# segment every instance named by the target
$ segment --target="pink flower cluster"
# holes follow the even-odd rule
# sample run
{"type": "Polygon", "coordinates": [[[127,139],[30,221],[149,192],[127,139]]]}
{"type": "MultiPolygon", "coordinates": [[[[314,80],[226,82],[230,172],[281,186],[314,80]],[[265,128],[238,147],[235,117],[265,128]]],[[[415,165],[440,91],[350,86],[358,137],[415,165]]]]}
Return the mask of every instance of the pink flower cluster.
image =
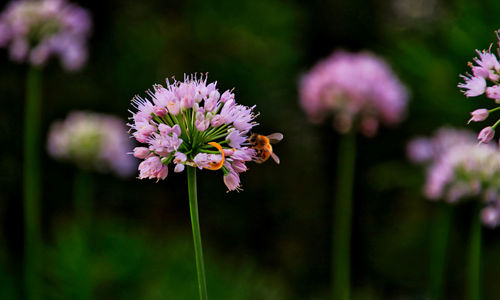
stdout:
{"type": "Polygon", "coordinates": [[[359,123],[361,132],[367,136],[375,136],[380,122],[388,125],[398,123],[404,118],[407,102],[407,90],[398,79],[387,64],[380,58],[368,52],[358,53],[350,53],[342,51],[337,51],[313,67],[311,71],[302,78],[300,85],[301,106],[312,121],[317,122],[323,121],[328,115],[333,114],[334,127],[341,133],[349,132],[355,123],[359,123]]]}
{"type": "MultiPolygon", "coordinates": [[[[471,68],[472,74],[460,75],[464,82],[458,84],[458,87],[462,89],[463,93],[468,97],[476,97],[485,94],[487,98],[495,101],[493,102],[500,105],[500,64],[497,55],[491,52],[492,45],[490,48],[482,51],[476,50],[478,57],[474,58],[474,63],[469,62],[469,67],[471,68]]],[[[482,108],[474,110],[471,114],[471,118],[469,122],[478,122],[486,120],[490,114],[500,109],[498,105],[494,108],[490,109],[482,108]]],[[[482,129],[478,136],[478,140],[482,143],[489,143],[494,137],[496,128],[500,123],[500,118],[492,126],[488,126],[482,129]]],[[[496,31],[499,46],[500,48],[500,31],[496,31]]],[[[500,56],[500,49],[497,49],[498,56],[500,56]]]]}
{"type": "Polygon", "coordinates": [[[90,34],[91,22],[88,12],[76,5],[67,3],[63,0],[41,0],[37,1],[23,0],[15,0],[10,3],[0,15],[0,47],[8,47],[12,59],[19,62],[27,61],[32,64],[38,66],[45,64],[50,56],[55,55],[59,57],[64,68],[68,70],[76,70],[82,67],[86,60],[87,56],[86,42],[90,34]]]}
{"type": "Polygon", "coordinates": [[[247,139],[248,132],[257,124],[254,120],[256,116],[253,111],[254,107],[249,107],[237,104],[233,92],[228,89],[221,94],[214,83],[207,83],[207,77],[202,75],[199,79],[196,75],[185,76],[183,81],[166,82],[166,86],[154,85],[152,90],[148,91],[149,99],[135,96],[132,101],[136,112],[132,112],[130,127],[134,138],[145,146],[134,148],[134,156],[143,160],[139,166],[139,179],[165,179],[168,174],[168,166],[171,162],[174,166],[174,172],[182,172],[186,165],[203,169],[223,171],[223,180],[228,189],[232,191],[240,189],[240,179],[239,174],[247,170],[245,163],[254,160],[255,150],[248,146],[247,139]]]}
{"type": "Polygon", "coordinates": [[[77,111],[70,113],[64,121],[58,121],[52,124],[49,131],[48,140],[48,151],[50,155],[57,159],[73,162],[83,169],[91,168],[103,172],[112,171],[121,176],[127,176],[132,173],[136,165],[135,160],[125,152],[132,150],[132,142],[126,133],[127,129],[122,120],[116,117],[103,114],[77,111]]]}
{"type": "Polygon", "coordinates": [[[449,128],[443,128],[438,130],[433,138],[416,138],[408,144],[408,155],[411,160],[418,163],[426,163],[428,167],[425,188],[425,195],[432,200],[443,198],[450,203],[454,203],[472,198],[479,198],[486,204],[481,213],[483,222],[486,226],[495,227],[500,224],[500,152],[496,147],[485,144],[477,144],[474,136],[471,132],[463,130],[456,130],[449,128]]]}

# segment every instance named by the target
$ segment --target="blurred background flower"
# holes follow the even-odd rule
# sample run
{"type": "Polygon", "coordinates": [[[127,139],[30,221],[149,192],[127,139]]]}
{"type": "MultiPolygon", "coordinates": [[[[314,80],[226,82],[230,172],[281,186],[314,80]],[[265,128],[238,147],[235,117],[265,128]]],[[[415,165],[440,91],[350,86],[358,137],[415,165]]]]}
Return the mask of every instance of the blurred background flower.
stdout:
{"type": "Polygon", "coordinates": [[[319,122],[332,115],[334,129],[341,134],[338,142],[337,175],[337,180],[334,186],[334,207],[332,217],[333,221],[331,274],[332,280],[332,297],[344,300],[350,299],[351,289],[350,252],[352,222],[353,208],[353,198],[355,182],[356,156],[356,132],[361,131],[366,137],[374,137],[378,131],[379,123],[393,125],[402,121],[404,117],[408,99],[406,89],[389,67],[383,60],[368,52],[360,53],[350,53],[343,51],[336,51],[327,58],[316,64],[309,73],[303,76],[299,88],[301,105],[312,123],[319,122]]]}
{"type": "Polygon", "coordinates": [[[66,3],[62,0],[32,1],[11,1],[0,14],[0,48],[8,48],[11,59],[18,62],[28,62],[29,66],[26,79],[24,116],[23,137],[24,144],[23,155],[23,192],[24,250],[23,255],[24,273],[24,298],[33,300],[39,297],[41,260],[40,255],[41,207],[42,191],[40,154],[42,101],[42,68],[50,56],[58,55],[63,67],[68,70],[76,70],[81,68],[87,59],[86,44],[91,25],[90,18],[87,11],[75,5],[66,3]]]}
{"type": "Polygon", "coordinates": [[[443,199],[451,204],[466,200],[474,199],[483,202],[483,222],[486,226],[495,227],[500,220],[500,175],[500,152],[496,146],[489,144],[479,144],[471,131],[448,128],[440,128],[432,138],[417,138],[411,141],[408,146],[408,156],[415,162],[428,164],[426,181],[424,189],[425,196],[432,200],[443,199]]]}
{"type": "Polygon", "coordinates": [[[15,0],[10,2],[0,15],[0,47],[8,48],[11,59],[20,62],[28,62],[36,66],[44,65],[51,56],[58,56],[64,68],[68,70],[80,69],[87,59],[86,43],[90,33],[91,25],[90,15],[86,10],[74,4],[69,3],[64,0],[15,0]]]}
{"type": "Polygon", "coordinates": [[[301,105],[312,122],[318,122],[324,120],[328,115],[333,114],[333,121],[335,129],[342,133],[360,130],[364,135],[372,137],[376,134],[379,124],[393,125],[402,121],[406,112],[407,100],[407,90],[385,62],[380,58],[368,52],[350,53],[343,51],[337,51],[318,63],[302,78],[300,87],[301,105]]]}
{"type": "Polygon", "coordinates": [[[49,130],[47,147],[50,155],[57,159],[74,163],[80,168],[86,170],[95,170],[101,172],[113,172],[122,177],[131,175],[134,171],[136,164],[136,160],[131,155],[133,143],[128,137],[127,133],[127,129],[124,121],[114,116],[84,111],[77,111],[70,113],[64,121],[57,121],[52,124],[49,130]]]}
{"type": "MultiPolygon", "coordinates": [[[[424,193],[428,199],[435,200],[443,199],[450,204],[454,204],[468,200],[473,203],[468,216],[463,216],[460,222],[467,220],[470,227],[466,248],[467,252],[465,268],[467,299],[480,299],[483,292],[481,267],[484,263],[482,259],[482,234],[481,222],[486,226],[492,228],[496,227],[500,220],[500,151],[496,145],[478,143],[471,132],[464,130],[458,130],[451,128],[440,128],[432,138],[416,138],[408,143],[408,155],[411,160],[417,163],[427,163],[427,177],[424,189],[424,193]]],[[[430,244],[431,254],[429,269],[429,289],[432,299],[437,299],[445,296],[444,287],[448,279],[446,273],[449,233],[455,231],[451,207],[435,206],[439,213],[434,222],[433,240],[430,244]]]]}

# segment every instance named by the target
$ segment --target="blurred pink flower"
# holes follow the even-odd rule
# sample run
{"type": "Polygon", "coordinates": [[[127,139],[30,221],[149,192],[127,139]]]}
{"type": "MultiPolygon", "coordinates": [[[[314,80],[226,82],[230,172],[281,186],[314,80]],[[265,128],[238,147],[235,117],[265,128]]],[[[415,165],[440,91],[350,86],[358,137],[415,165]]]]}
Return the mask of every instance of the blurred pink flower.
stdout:
{"type": "MultiPolygon", "coordinates": [[[[126,128],[121,120],[116,117],[103,114],[87,112],[71,112],[64,121],[57,121],[51,125],[48,136],[48,153],[55,158],[73,162],[81,168],[86,169],[90,168],[103,172],[112,171],[121,176],[127,176],[131,174],[136,166],[135,159],[128,154],[132,149],[132,141],[127,137],[126,128]]],[[[134,156],[146,158],[150,152],[146,148],[137,147],[133,150],[134,156]]]]}
{"type": "Polygon", "coordinates": [[[484,224],[489,227],[493,228],[498,226],[500,222],[500,206],[499,208],[497,204],[496,206],[489,206],[482,209],[481,214],[481,219],[483,223],[484,224]]]}
{"type": "Polygon", "coordinates": [[[467,130],[463,130],[447,127],[443,127],[438,129],[433,137],[418,137],[411,140],[407,146],[407,152],[409,159],[416,163],[428,163],[440,159],[450,147],[469,144],[475,141],[475,137],[473,133],[467,130]]]}
{"type": "Polygon", "coordinates": [[[488,206],[482,213],[483,222],[486,226],[497,227],[500,210],[500,151],[494,146],[486,144],[477,144],[473,134],[464,130],[454,130],[450,128],[439,129],[433,138],[418,138],[411,141],[408,147],[408,154],[411,160],[418,163],[427,165],[427,177],[424,189],[426,197],[433,200],[444,199],[451,204],[473,198],[484,201],[488,206]]]}
{"type": "Polygon", "coordinates": [[[434,145],[429,139],[425,138],[415,138],[408,143],[407,150],[407,154],[410,160],[414,162],[419,163],[425,162],[431,160],[434,154],[434,145]]]}
{"type": "Polygon", "coordinates": [[[37,1],[23,0],[10,2],[0,16],[0,47],[8,47],[11,59],[20,62],[28,62],[36,66],[44,65],[50,56],[58,56],[64,68],[68,70],[76,70],[81,68],[87,59],[87,52],[86,45],[91,29],[91,21],[88,12],[77,5],[68,3],[64,0],[41,0],[37,1]]]}
{"type": "Polygon", "coordinates": [[[377,132],[379,122],[388,125],[399,123],[405,116],[408,95],[407,91],[386,63],[380,58],[368,52],[356,53],[337,51],[314,66],[311,71],[302,77],[300,84],[300,98],[302,107],[312,122],[322,122],[328,115],[333,114],[334,122],[336,129],[343,133],[351,130],[353,124],[360,120],[361,124],[360,128],[361,132],[368,136],[374,136],[377,132]]]}

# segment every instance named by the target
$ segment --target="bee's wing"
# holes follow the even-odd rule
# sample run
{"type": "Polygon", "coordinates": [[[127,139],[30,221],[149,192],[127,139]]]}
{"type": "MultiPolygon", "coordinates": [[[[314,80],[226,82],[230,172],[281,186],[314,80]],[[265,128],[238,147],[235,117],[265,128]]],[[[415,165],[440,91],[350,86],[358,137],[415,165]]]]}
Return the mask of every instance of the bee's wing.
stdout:
{"type": "Polygon", "coordinates": [[[283,134],[279,133],[274,133],[267,136],[268,140],[269,138],[270,143],[277,143],[283,139],[283,134]]]}
{"type": "Polygon", "coordinates": [[[280,160],[278,156],[273,152],[271,154],[272,159],[278,164],[280,164],[280,160]]]}

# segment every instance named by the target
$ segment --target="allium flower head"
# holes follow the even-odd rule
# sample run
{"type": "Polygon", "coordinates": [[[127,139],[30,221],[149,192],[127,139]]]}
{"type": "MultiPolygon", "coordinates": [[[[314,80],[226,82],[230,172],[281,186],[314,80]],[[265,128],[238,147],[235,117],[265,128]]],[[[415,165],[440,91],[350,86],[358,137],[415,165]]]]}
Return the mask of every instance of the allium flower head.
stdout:
{"type": "Polygon", "coordinates": [[[139,166],[139,178],[166,179],[169,164],[174,164],[174,172],[183,172],[186,165],[209,170],[221,170],[223,174],[223,180],[229,190],[240,190],[240,181],[239,174],[247,170],[245,163],[255,159],[255,150],[248,144],[248,133],[257,124],[254,120],[256,116],[253,110],[256,106],[248,107],[236,103],[234,94],[228,90],[221,94],[217,88],[217,83],[208,83],[206,76],[185,76],[183,81],[166,81],[166,86],[154,85],[152,90],[148,91],[148,99],[136,95],[131,101],[135,109],[132,113],[130,126],[132,135],[136,140],[146,145],[133,152],[135,156],[144,160],[139,166]]]}
{"type": "Polygon", "coordinates": [[[427,139],[428,145],[432,148],[431,155],[425,160],[415,160],[415,148],[425,139],[421,138],[411,141],[408,148],[410,158],[415,161],[428,163],[427,178],[424,190],[427,197],[432,200],[443,199],[450,203],[456,203],[463,200],[476,199],[483,201],[485,206],[481,214],[484,224],[491,227],[496,227],[500,220],[500,152],[495,146],[484,144],[478,144],[473,134],[466,131],[441,128],[434,137],[427,139]]]}
{"type": "MultiPolygon", "coordinates": [[[[481,51],[476,50],[478,57],[473,59],[474,63],[470,62],[468,64],[471,69],[471,74],[459,75],[464,79],[464,83],[459,83],[458,86],[467,97],[476,97],[485,94],[487,98],[491,99],[489,103],[497,106],[490,109],[482,108],[474,110],[471,114],[472,118],[468,121],[479,122],[484,121],[494,112],[500,109],[500,78],[500,64],[497,57],[500,56],[500,50],[497,48],[497,54],[491,52],[492,44],[489,49],[481,51]]],[[[479,133],[478,138],[482,143],[487,143],[494,138],[496,128],[500,123],[500,118],[493,125],[487,126],[479,133]]],[[[497,39],[500,44],[499,30],[497,31],[497,39]]]]}
{"type": "Polygon", "coordinates": [[[93,169],[103,172],[112,171],[121,176],[126,176],[132,173],[136,164],[135,160],[126,153],[132,151],[132,143],[127,134],[127,129],[122,120],[116,117],[103,114],[87,112],[73,112],[63,121],[58,121],[52,124],[49,131],[48,142],[48,150],[50,155],[57,159],[73,162],[83,169],[93,169]]]}
{"type": "Polygon", "coordinates": [[[41,0],[37,1],[25,0],[13,0],[0,15],[0,47],[8,48],[12,59],[19,62],[28,62],[36,66],[44,65],[50,56],[58,56],[64,68],[68,70],[75,70],[81,68],[85,62],[87,57],[86,43],[90,33],[91,21],[88,12],[76,5],[68,3],[64,0],[41,0]]]}
{"type": "Polygon", "coordinates": [[[446,152],[451,147],[459,145],[467,145],[474,142],[475,140],[474,134],[467,130],[461,130],[448,127],[442,127],[437,130],[433,137],[419,137],[415,138],[408,143],[407,152],[409,159],[415,163],[431,163],[440,159],[446,152]]]}
{"type": "Polygon", "coordinates": [[[311,71],[301,78],[300,91],[301,105],[312,122],[319,122],[325,119],[328,115],[333,114],[335,128],[342,133],[350,131],[355,123],[359,126],[361,132],[368,136],[372,136],[376,134],[380,122],[388,125],[400,122],[404,117],[407,104],[407,91],[386,63],[380,58],[368,52],[358,53],[350,53],[342,51],[337,51],[313,67],[311,71]]]}

